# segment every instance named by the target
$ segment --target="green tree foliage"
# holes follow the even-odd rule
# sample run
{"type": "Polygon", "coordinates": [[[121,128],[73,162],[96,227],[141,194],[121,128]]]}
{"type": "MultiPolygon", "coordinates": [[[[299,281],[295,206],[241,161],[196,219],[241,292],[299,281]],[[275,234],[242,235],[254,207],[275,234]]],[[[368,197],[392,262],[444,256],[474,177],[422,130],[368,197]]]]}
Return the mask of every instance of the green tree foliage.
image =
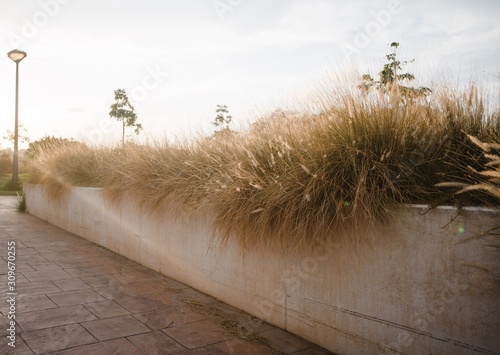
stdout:
{"type": "Polygon", "coordinates": [[[4,151],[0,153],[0,176],[2,176],[11,173],[12,163],[12,156],[8,152],[4,151]]]}
{"type": "Polygon", "coordinates": [[[137,123],[137,115],[134,108],[130,102],[128,98],[127,93],[122,89],[118,89],[114,91],[115,95],[115,102],[111,105],[109,113],[110,117],[122,122],[122,144],[125,144],[125,127],[135,128],[134,129],[135,134],[139,134],[142,129],[143,128],[141,124],[137,123]]]}
{"type": "Polygon", "coordinates": [[[393,88],[396,88],[398,93],[405,99],[412,99],[424,96],[430,93],[432,90],[427,87],[420,87],[416,88],[404,85],[401,83],[408,83],[414,80],[415,78],[414,74],[408,72],[404,73],[401,73],[408,64],[413,62],[416,60],[402,61],[398,60],[397,55],[397,50],[399,46],[399,42],[393,42],[390,44],[391,52],[385,56],[387,60],[387,62],[379,73],[379,80],[375,80],[370,74],[364,74],[362,77],[362,82],[358,87],[367,92],[373,88],[379,89],[384,92],[391,92],[393,88]]]}
{"type": "Polygon", "coordinates": [[[221,131],[225,131],[229,130],[229,125],[232,121],[232,117],[233,116],[229,115],[228,109],[226,105],[217,105],[216,116],[213,121],[212,124],[216,126],[221,131]]]}

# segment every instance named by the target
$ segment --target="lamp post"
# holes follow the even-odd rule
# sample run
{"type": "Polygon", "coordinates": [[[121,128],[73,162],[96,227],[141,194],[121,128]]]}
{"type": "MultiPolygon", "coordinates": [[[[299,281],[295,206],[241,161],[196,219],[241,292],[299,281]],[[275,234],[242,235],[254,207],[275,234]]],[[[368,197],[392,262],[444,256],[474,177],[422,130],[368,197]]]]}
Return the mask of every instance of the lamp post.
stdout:
{"type": "Polygon", "coordinates": [[[19,77],[19,64],[27,55],[24,51],[15,49],[7,53],[8,57],[13,60],[16,64],[16,83],[15,106],[15,116],[14,139],[13,167],[12,170],[12,183],[14,187],[17,186],[18,180],[18,111],[19,77]]]}

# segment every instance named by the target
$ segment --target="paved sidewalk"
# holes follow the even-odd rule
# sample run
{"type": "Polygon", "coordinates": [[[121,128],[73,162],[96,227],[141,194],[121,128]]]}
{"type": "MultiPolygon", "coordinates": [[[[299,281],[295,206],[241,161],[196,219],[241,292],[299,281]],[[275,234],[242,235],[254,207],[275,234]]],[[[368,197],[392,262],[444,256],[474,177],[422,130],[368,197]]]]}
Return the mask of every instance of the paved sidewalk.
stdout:
{"type": "Polygon", "coordinates": [[[17,197],[0,197],[0,255],[2,259],[0,293],[1,330],[0,354],[59,354],[63,355],[106,354],[190,354],[197,355],[222,354],[332,354],[326,350],[272,326],[194,289],[160,274],[27,214],[18,213],[15,208],[17,197]],[[7,276],[8,244],[15,240],[15,301],[8,295],[7,276]],[[15,306],[16,327],[15,348],[8,346],[9,311],[14,310],[8,303],[9,298],[15,306]]]}

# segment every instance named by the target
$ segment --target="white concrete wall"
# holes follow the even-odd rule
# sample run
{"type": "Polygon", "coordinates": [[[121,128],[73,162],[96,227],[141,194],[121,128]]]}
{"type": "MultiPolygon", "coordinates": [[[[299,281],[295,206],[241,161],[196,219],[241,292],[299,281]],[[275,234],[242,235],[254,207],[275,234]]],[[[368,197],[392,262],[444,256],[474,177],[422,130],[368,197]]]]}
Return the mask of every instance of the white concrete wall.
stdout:
{"type": "Polygon", "coordinates": [[[500,225],[499,214],[491,210],[466,209],[457,216],[453,208],[441,208],[424,213],[425,207],[403,207],[396,225],[375,235],[374,242],[353,247],[345,243],[330,243],[308,254],[279,253],[240,247],[235,240],[224,246],[211,242],[210,234],[212,220],[209,215],[180,220],[166,214],[159,218],[137,210],[124,203],[115,205],[103,200],[99,189],[77,188],[57,203],[49,200],[42,186],[25,186],[28,212],[60,227],[121,254],[150,268],[185,283],[287,330],[340,354],[465,354],[500,353],[500,324],[499,251],[487,245],[500,239],[471,239],[474,234],[500,225]],[[497,277],[495,282],[482,268],[495,272],[497,277]]]}

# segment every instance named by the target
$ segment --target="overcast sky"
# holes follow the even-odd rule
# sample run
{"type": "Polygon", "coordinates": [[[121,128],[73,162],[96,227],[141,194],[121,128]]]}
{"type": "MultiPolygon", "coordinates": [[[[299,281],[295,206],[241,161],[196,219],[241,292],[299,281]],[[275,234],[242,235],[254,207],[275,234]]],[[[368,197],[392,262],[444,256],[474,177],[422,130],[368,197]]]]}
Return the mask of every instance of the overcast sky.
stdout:
{"type": "MultiPolygon", "coordinates": [[[[466,82],[477,81],[498,87],[500,71],[500,0],[367,1],[301,0],[0,0],[0,137],[14,125],[15,64],[5,54],[16,47],[29,54],[20,64],[20,89],[19,120],[27,129],[32,140],[51,135],[97,142],[119,142],[120,126],[108,117],[116,88],[126,89],[144,128],[143,137],[163,138],[188,137],[200,133],[210,134],[217,104],[227,104],[234,119],[234,128],[243,127],[260,115],[279,107],[293,107],[324,83],[327,77],[341,76],[355,67],[361,72],[369,71],[375,76],[382,65],[390,42],[401,42],[400,58],[417,60],[410,68],[424,84],[444,80],[466,82]]],[[[8,143],[0,140],[2,149],[8,147],[8,143]]]]}

